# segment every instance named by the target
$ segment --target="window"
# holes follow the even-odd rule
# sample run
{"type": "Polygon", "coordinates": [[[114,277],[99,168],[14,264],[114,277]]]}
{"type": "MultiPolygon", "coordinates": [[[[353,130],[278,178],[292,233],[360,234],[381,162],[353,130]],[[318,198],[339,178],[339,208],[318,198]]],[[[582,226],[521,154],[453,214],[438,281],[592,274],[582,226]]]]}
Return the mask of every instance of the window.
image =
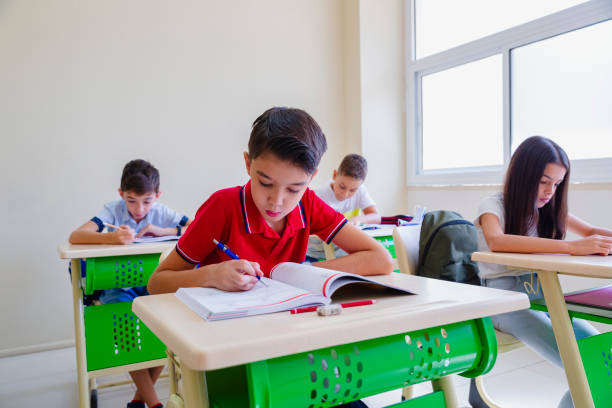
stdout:
{"type": "Polygon", "coordinates": [[[501,138],[487,137],[502,128],[502,73],[501,56],[495,55],[490,57],[458,66],[422,77],[422,100],[423,170],[445,169],[503,164],[503,151],[501,138]],[[465,148],[478,145],[478,149],[465,148]]]}
{"type": "Polygon", "coordinates": [[[572,159],[591,159],[612,157],[612,48],[607,45],[604,49],[592,46],[606,39],[612,40],[612,20],[511,50],[512,134],[512,146],[513,150],[527,137],[535,132],[544,135],[554,135],[556,141],[565,149],[572,159]]]}
{"type": "Polygon", "coordinates": [[[487,0],[471,0],[452,2],[437,0],[408,0],[408,15],[407,86],[408,181],[411,185],[500,183],[512,152],[525,138],[537,134],[553,139],[566,150],[572,161],[572,181],[612,181],[612,91],[612,49],[607,44],[612,36],[612,4],[608,1],[551,0],[534,2],[514,1],[491,8],[487,0]]]}
{"type": "Polygon", "coordinates": [[[415,0],[416,58],[422,58],[489,35],[536,19],[581,3],[586,0],[515,0],[511,1],[471,0],[454,1],[444,0],[415,0]]]}

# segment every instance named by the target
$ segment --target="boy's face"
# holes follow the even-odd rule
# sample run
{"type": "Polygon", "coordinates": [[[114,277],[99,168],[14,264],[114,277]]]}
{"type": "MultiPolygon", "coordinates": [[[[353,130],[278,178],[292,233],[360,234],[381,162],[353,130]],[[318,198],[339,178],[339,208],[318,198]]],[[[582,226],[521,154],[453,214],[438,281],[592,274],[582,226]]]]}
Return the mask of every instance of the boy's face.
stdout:
{"type": "Polygon", "coordinates": [[[310,182],[316,173],[310,174],[301,168],[288,161],[282,160],[272,153],[268,153],[251,160],[245,151],[244,156],[247,172],[251,179],[251,192],[254,203],[266,222],[272,227],[284,225],[284,219],[298,204],[310,182]]]}
{"type": "Polygon", "coordinates": [[[126,203],[126,206],[130,215],[136,222],[140,222],[148,213],[151,209],[152,206],[162,192],[152,192],[141,194],[137,194],[129,190],[125,191],[119,189],[119,193],[126,203]]]}
{"type": "Polygon", "coordinates": [[[338,173],[335,169],[333,173],[333,178],[332,189],[338,201],[343,201],[353,196],[356,192],[363,182],[363,180],[352,177],[338,173]]]}

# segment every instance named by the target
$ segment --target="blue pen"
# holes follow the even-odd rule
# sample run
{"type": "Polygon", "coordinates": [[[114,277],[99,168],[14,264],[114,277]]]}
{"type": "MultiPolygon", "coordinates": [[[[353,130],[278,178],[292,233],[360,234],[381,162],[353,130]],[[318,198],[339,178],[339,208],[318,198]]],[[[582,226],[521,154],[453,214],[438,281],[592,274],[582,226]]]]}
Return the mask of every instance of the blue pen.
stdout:
{"type": "MultiPolygon", "coordinates": [[[[230,250],[227,246],[220,242],[215,239],[213,239],[213,243],[222,251],[225,253],[230,257],[237,260],[240,259],[234,252],[230,250]]],[[[257,274],[256,277],[260,282],[266,286],[268,286],[265,282],[261,281],[261,277],[257,274]]]]}

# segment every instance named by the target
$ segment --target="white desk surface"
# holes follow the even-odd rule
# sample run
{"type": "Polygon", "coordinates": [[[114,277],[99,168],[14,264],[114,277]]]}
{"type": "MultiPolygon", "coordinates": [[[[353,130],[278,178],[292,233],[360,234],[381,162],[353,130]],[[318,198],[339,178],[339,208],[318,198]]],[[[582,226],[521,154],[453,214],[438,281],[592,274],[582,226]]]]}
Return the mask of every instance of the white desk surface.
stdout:
{"type": "Polygon", "coordinates": [[[58,247],[58,251],[61,259],[70,259],[81,258],[100,257],[143,254],[160,253],[175,246],[177,241],[160,241],[162,242],[144,243],[121,245],[109,245],[93,244],[83,245],[63,244],[58,247]]]}
{"type": "Polygon", "coordinates": [[[531,270],[541,270],[557,272],[570,275],[601,278],[612,278],[612,256],[601,256],[597,255],[583,256],[574,256],[562,254],[526,254],[512,253],[490,252],[475,252],[472,256],[473,261],[483,262],[506,265],[512,268],[517,268],[531,270]]]}
{"type": "Polygon", "coordinates": [[[367,296],[357,296],[352,298],[376,298],[377,304],[344,309],[341,315],[321,317],[314,313],[292,314],[285,312],[210,322],[206,321],[193,312],[172,294],[154,295],[139,297],[133,301],[133,310],[152,331],[192,370],[204,371],[247,363],[322,348],[422,329],[528,308],[529,300],[525,294],[443,281],[395,273],[372,278],[409,289],[417,295],[367,296]]]}

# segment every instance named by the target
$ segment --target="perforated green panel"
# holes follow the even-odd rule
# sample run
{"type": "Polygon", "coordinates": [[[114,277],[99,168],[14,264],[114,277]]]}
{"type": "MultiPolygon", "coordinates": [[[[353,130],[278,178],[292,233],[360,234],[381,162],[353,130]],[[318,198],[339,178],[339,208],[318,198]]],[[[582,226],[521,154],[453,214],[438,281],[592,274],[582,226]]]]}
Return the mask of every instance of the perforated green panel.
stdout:
{"type": "Polygon", "coordinates": [[[312,408],[330,407],[386,391],[456,373],[465,373],[469,375],[478,375],[491,369],[496,356],[496,339],[490,319],[486,318],[359,342],[311,351],[247,364],[245,372],[236,367],[208,372],[207,379],[211,400],[217,407],[246,407],[244,400],[241,405],[236,402],[236,395],[249,394],[250,407],[267,408],[304,407],[312,408]],[[225,383],[240,384],[245,382],[238,377],[246,376],[248,391],[212,385],[225,383]]]}
{"type": "Polygon", "coordinates": [[[133,255],[113,257],[108,257],[90,258],[86,260],[86,275],[85,294],[92,294],[94,290],[126,287],[143,286],[147,284],[149,279],[159,262],[160,254],[142,254],[138,255],[133,255]]]}
{"type": "Polygon", "coordinates": [[[395,248],[394,241],[392,236],[381,236],[377,237],[373,237],[386,248],[394,259],[396,258],[396,253],[395,248]]]}
{"type": "Polygon", "coordinates": [[[578,340],[578,345],[589,385],[594,402],[596,408],[603,408],[612,407],[612,332],[608,332],[578,340]]]}
{"type": "Polygon", "coordinates": [[[110,304],[85,307],[84,313],[87,367],[88,371],[157,359],[165,357],[165,345],[142,323],[138,317],[131,312],[132,302],[110,304]]]}

